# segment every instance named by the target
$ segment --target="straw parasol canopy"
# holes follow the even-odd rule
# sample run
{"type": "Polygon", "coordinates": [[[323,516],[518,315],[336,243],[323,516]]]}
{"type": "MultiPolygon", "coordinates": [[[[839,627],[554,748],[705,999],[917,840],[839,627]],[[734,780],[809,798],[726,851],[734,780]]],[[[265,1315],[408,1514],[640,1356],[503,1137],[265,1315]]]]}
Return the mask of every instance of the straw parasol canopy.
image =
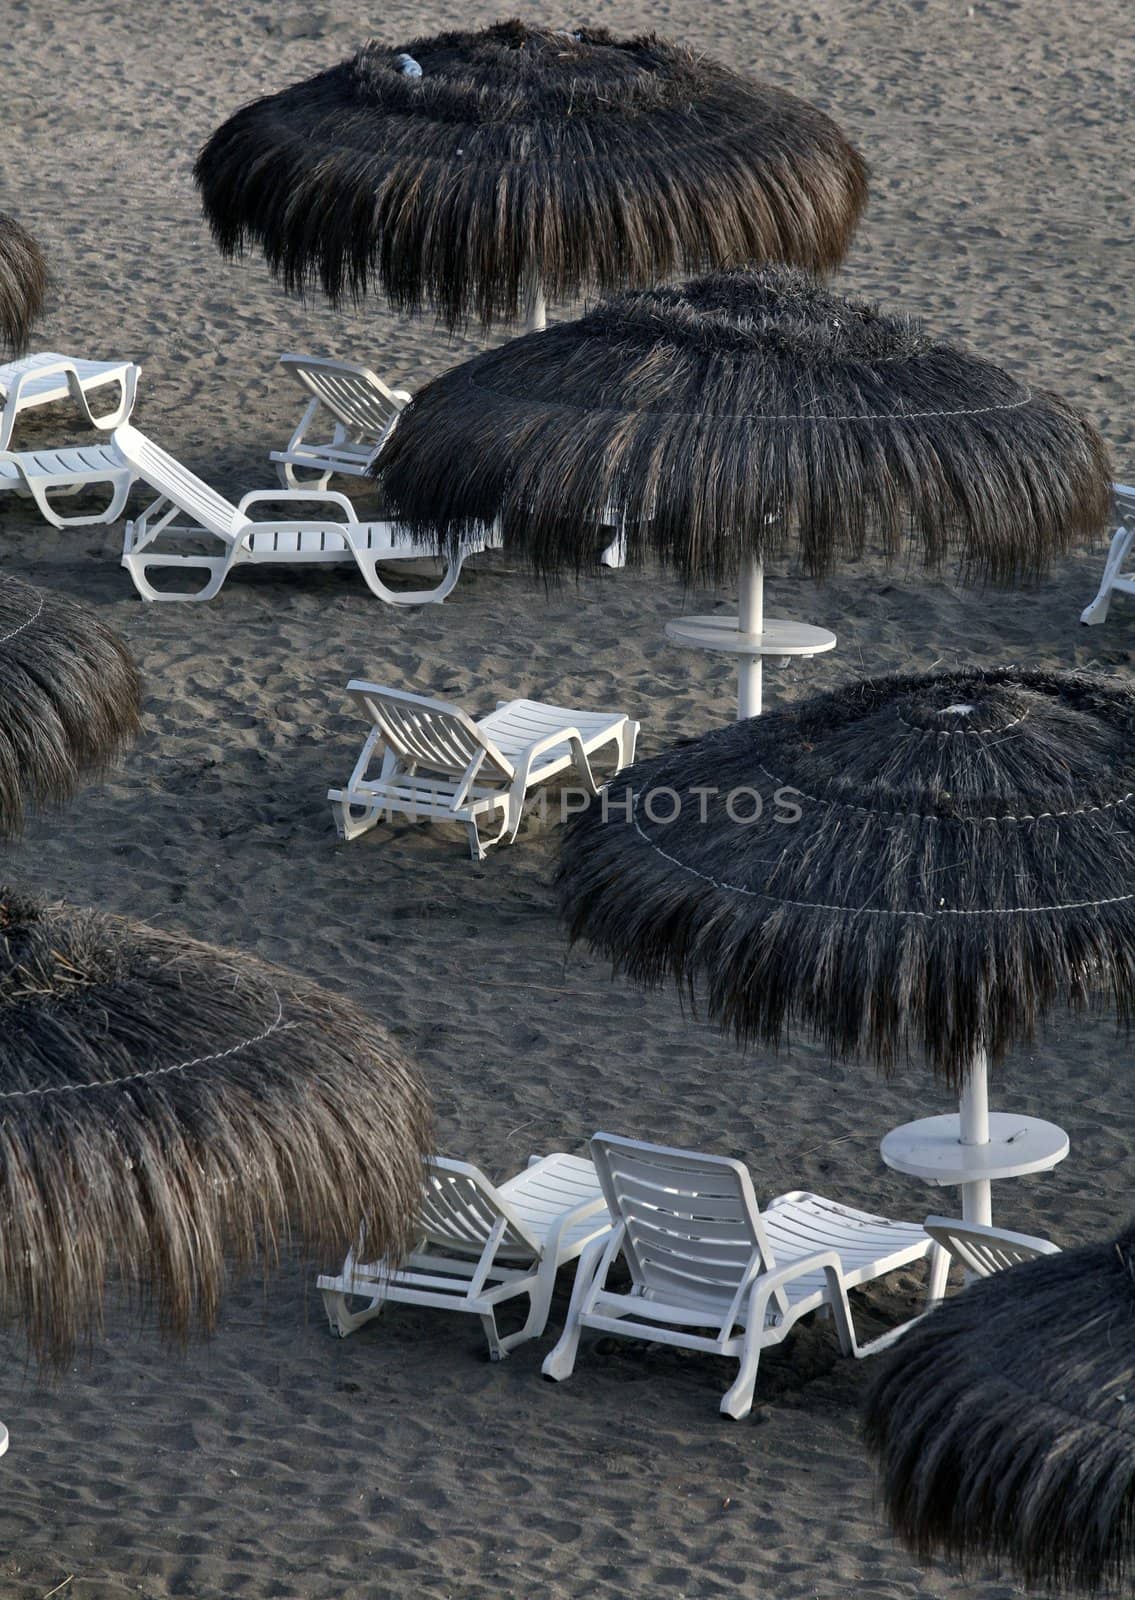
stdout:
{"type": "Polygon", "coordinates": [[[131,743],[139,731],[140,681],[134,661],[122,640],[85,608],[61,596],[4,576],[0,580],[0,839],[19,834],[29,808],[63,802],[76,791],[84,774],[103,769],[131,743]]]}
{"type": "Polygon", "coordinates": [[[745,562],[790,554],[818,578],[876,541],[891,559],[910,538],[931,570],[955,551],[963,575],[1005,581],[1042,574],[1052,557],[1104,529],[1112,506],[1106,447],[1090,422],[1054,394],[1025,385],[989,361],[862,301],[844,299],[789,268],[711,274],[686,284],[618,295],[582,317],[476,357],[424,387],[403,414],[375,469],[398,521],[418,535],[438,529],[450,547],[474,540],[499,519],[505,548],[545,575],[581,570],[595,559],[595,524],[610,521],[609,506],[621,512],[631,565],[652,555],[690,582],[716,583],[735,576],[745,562]]]}
{"type": "Polygon", "coordinates": [[[657,281],[680,271],[778,259],[819,272],[835,268],[847,249],[867,196],[867,168],[835,123],[806,101],[732,71],[703,54],[649,35],[621,40],[601,27],[559,32],[511,20],[477,32],[452,32],[391,48],[372,40],[341,65],[242,108],[214,133],[197,158],[195,175],[218,246],[229,256],[257,245],[288,289],[302,291],[317,283],[333,302],[380,287],[398,309],[414,313],[430,302],[451,330],[476,317],[485,326],[516,319],[534,283],[559,300],[593,284],[608,289],[657,281]]]}
{"type": "Polygon", "coordinates": [[[248,958],[131,922],[58,906],[44,907],[0,890],[0,1310],[24,1324],[33,1351],[48,1364],[63,1365],[78,1342],[98,1329],[105,1286],[112,1275],[154,1304],[163,1329],[179,1338],[214,1327],[229,1262],[270,1266],[292,1230],[323,1260],[339,1259],[356,1240],[362,1223],[376,1255],[400,1251],[421,1198],[422,1160],[430,1148],[431,1110],[417,1073],[387,1033],[346,1000],[248,958]]]}
{"type": "Polygon", "coordinates": [[[7,343],[17,353],[26,345],[32,324],[42,314],[49,280],[46,263],[42,250],[34,236],[10,215],[0,212],[0,347],[7,343]]]}
{"type": "Polygon", "coordinates": [[[878,1465],[887,1514],[902,1539],[924,1557],[937,1551],[962,1560],[983,1558],[1010,1565],[1029,1587],[1044,1586],[1059,1593],[1133,1585],[1135,1570],[1135,1228],[1129,1227],[1118,1238],[1022,1264],[969,1286],[911,1329],[878,1365],[866,1408],[866,1439],[878,1465]]]}
{"type": "Polygon", "coordinates": [[[1125,1024],[1135,1011],[1135,685],[1098,674],[969,669],[928,675],[878,677],[727,728],[623,770],[565,833],[557,878],[572,938],[584,938],[634,981],[653,986],[670,977],[738,1040],[781,1045],[794,1025],[804,1025],[841,1057],[862,1057],[887,1070],[916,1050],[951,1084],[961,1086],[979,1054],[998,1059],[1057,1007],[1110,1006],[1125,1024]]]}

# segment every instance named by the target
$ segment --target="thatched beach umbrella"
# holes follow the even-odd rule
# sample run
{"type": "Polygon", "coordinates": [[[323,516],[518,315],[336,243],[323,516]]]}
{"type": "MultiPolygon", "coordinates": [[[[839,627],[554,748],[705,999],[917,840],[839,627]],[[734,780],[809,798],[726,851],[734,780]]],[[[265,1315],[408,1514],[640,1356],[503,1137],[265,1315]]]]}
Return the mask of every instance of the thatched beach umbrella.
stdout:
{"type": "Polygon", "coordinates": [[[0,577],[0,838],[18,835],[30,807],[62,803],[75,792],[84,773],[101,770],[134,740],[139,729],[140,680],[131,654],[117,635],[83,607],[63,597],[8,577],[0,577]]]}
{"type": "Polygon", "coordinates": [[[566,831],[557,880],[572,938],[584,938],[638,984],[676,980],[710,1018],[742,1040],[779,1047],[798,1024],[819,1037],[838,1058],[860,1058],[887,1070],[915,1054],[962,1094],[961,1114],[905,1128],[906,1155],[889,1163],[939,1182],[960,1183],[968,1219],[989,1222],[990,1178],[1050,1167],[1068,1151],[1063,1131],[1037,1119],[987,1114],[987,1065],[1027,1040],[1057,1007],[1110,1007],[1126,1025],[1135,1011],[1135,685],[1090,674],[970,669],[864,681],[726,729],[625,769],[566,831]]]}
{"type": "Polygon", "coordinates": [[[619,507],[629,564],[654,556],[690,583],[718,583],[741,575],[741,625],[717,618],[689,619],[719,631],[716,648],[735,650],[743,662],[742,715],[759,709],[761,653],[784,654],[784,625],[763,621],[762,572],[766,560],[794,555],[807,573],[820,578],[876,541],[890,559],[909,541],[932,571],[954,554],[962,577],[1006,582],[1040,575],[1052,557],[1105,527],[1110,511],[1110,467],[1102,440],[1087,420],[1055,395],[1023,384],[988,361],[861,301],[843,299],[788,268],[714,274],[685,285],[619,295],[581,318],[476,357],[419,390],[381,456],[381,480],[392,511],[415,534],[437,529],[448,548],[479,540],[499,520],[505,548],[545,575],[579,571],[594,560],[595,527],[619,507]]]}
{"type": "Polygon", "coordinates": [[[42,312],[48,285],[48,272],[42,249],[33,235],[10,215],[0,212],[0,349],[6,344],[18,353],[26,345],[32,324],[42,312]]]}
{"type": "Polygon", "coordinates": [[[925,1557],[936,1551],[958,1558],[1008,1563],[1030,1588],[1042,1585],[1056,1592],[1135,1586],[1135,1229],[1128,1227],[1117,1239],[1039,1259],[976,1282],[914,1326],[879,1364],[866,1404],[866,1438],[878,1464],[886,1512],[903,1541],[925,1557]]]}
{"type": "Polygon", "coordinates": [[[608,289],[657,281],[679,271],[778,259],[818,271],[833,269],[845,253],[866,198],[866,166],[835,124],[814,107],[781,90],[739,75],[701,53],[649,35],[623,40],[600,28],[557,31],[512,20],[475,32],[452,32],[390,48],[372,40],[341,65],[242,108],[215,132],[198,157],[194,172],[217,243],[230,256],[254,244],[290,290],[317,284],[333,302],[379,287],[400,310],[414,313],[430,302],[451,330],[476,316],[484,327],[515,320],[526,302],[530,328],[543,326],[544,295],[562,300],[593,284],[608,289]]]}
{"type": "Polygon", "coordinates": [[[36,1355],[58,1365],[99,1325],[105,1285],[115,1277],[153,1302],[162,1326],[176,1337],[213,1327],[229,1264],[271,1263],[292,1231],[324,1260],[339,1260],[364,1227],[377,1255],[401,1250],[420,1199],[423,1158],[430,1148],[429,1102],[417,1074],[390,1036],[344,999],[234,953],[97,913],[33,904],[0,892],[0,1311],[23,1324],[36,1355]]]}

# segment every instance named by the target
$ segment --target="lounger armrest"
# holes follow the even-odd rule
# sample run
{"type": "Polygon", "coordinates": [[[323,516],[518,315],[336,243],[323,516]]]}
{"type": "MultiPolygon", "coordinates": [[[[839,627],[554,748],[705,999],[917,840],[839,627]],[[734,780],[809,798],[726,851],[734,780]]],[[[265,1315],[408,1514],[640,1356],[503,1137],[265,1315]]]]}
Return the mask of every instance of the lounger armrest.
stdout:
{"type": "Polygon", "coordinates": [[[796,1279],[822,1269],[833,1269],[843,1278],[843,1263],[835,1250],[827,1249],[817,1251],[783,1266],[758,1274],[753,1281],[752,1287],[764,1286],[771,1293],[796,1279]]]}
{"type": "Polygon", "coordinates": [[[576,728],[568,726],[538,740],[525,750],[517,768],[517,778],[527,780],[533,765],[540,755],[564,743],[568,743],[576,760],[587,762],[581,734],[576,728]]]}
{"type": "Polygon", "coordinates": [[[8,451],[15,425],[21,395],[24,388],[45,377],[59,374],[67,376],[69,387],[73,380],[75,369],[71,359],[63,358],[55,362],[33,367],[20,372],[0,399],[0,451],[8,451]]]}
{"type": "Polygon", "coordinates": [[[244,496],[237,509],[244,515],[251,505],[267,502],[291,506],[307,503],[326,506],[334,505],[346,512],[345,520],[352,523],[359,522],[352,502],[347,496],[336,491],[299,489],[277,489],[252,491],[244,496]]]}
{"type": "Polygon", "coordinates": [[[606,1200],[600,1195],[594,1199],[580,1204],[563,1213],[550,1228],[546,1237],[545,1250],[554,1253],[558,1252],[559,1242],[565,1232],[577,1223],[606,1210],[606,1200]]]}
{"type": "Polygon", "coordinates": [[[825,1271],[831,1288],[843,1294],[843,1267],[838,1253],[831,1249],[817,1251],[784,1266],[758,1272],[747,1285],[743,1283],[738,1290],[731,1313],[735,1319],[742,1303],[748,1299],[750,1317],[754,1318],[760,1309],[774,1303],[781,1316],[787,1315],[789,1308],[784,1291],[787,1285],[796,1279],[821,1270],[825,1271]]]}
{"type": "Polygon", "coordinates": [[[76,370],[72,358],[62,358],[54,362],[28,368],[18,373],[8,390],[5,403],[10,403],[18,397],[24,387],[47,376],[73,374],[76,370]]]}

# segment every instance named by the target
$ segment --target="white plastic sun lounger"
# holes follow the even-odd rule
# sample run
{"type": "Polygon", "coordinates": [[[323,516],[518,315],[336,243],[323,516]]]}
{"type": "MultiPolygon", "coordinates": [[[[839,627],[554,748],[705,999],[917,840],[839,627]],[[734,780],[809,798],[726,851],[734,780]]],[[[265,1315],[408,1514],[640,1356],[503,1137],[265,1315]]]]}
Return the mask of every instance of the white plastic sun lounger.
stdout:
{"type": "Polygon", "coordinates": [[[115,430],[113,444],[138,475],[156,490],[160,498],[126,526],[122,561],[143,598],[152,601],[203,601],[215,597],[233,567],[242,564],[321,564],[355,561],[370,591],[391,605],[418,605],[443,602],[457,582],[465,552],[449,562],[444,578],[433,590],[393,591],[378,577],[377,563],[431,558],[434,552],[407,542],[397,542],[391,523],[359,521],[349,498],[333,491],[270,489],[250,492],[235,506],[128,423],[115,430]],[[184,572],[205,572],[205,585],[190,592],[157,590],[149,581],[150,571],[170,568],[184,572]],[[247,513],[252,506],[265,502],[288,507],[327,508],[326,516],[298,520],[252,520],[247,513]],[[221,555],[171,553],[162,546],[188,539],[196,544],[207,538],[221,544],[221,555]]]}
{"type": "Polygon", "coordinates": [[[311,397],[284,451],[271,451],[269,459],[276,464],[281,483],[290,488],[325,488],[334,474],[365,477],[393,430],[400,413],[411,397],[408,391],[390,388],[369,368],[327,359],[291,354],[280,356],[280,364],[311,397]],[[328,412],[333,424],[332,438],[325,442],[308,438],[322,411],[328,412]],[[298,470],[315,476],[299,477],[298,470]]]}
{"type": "Polygon", "coordinates": [[[33,499],[44,518],[56,527],[63,528],[115,522],[121,515],[135,476],[135,470],[112,444],[94,444],[60,449],[0,453],[0,492],[10,490],[33,499]],[[52,496],[71,494],[95,485],[105,485],[110,496],[102,510],[92,514],[64,516],[56,509],[52,496]]]}
{"type": "Polygon", "coordinates": [[[593,1166],[585,1158],[559,1153],[534,1159],[525,1170],[496,1187],[473,1165],[443,1158],[430,1159],[419,1220],[420,1234],[414,1249],[403,1264],[361,1263],[349,1255],[339,1275],[318,1277],[332,1329],[344,1338],[380,1311],[388,1301],[477,1315],[482,1321],[492,1359],[499,1360],[520,1342],[538,1337],[546,1326],[557,1269],[577,1258],[586,1246],[609,1230],[609,1220],[593,1166]],[[500,1304],[523,1294],[529,1297],[529,1316],[520,1330],[501,1338],[494,1313],[500,1304]],[[352,1312],[347,1301],[356,1296],[367,1304],[352,1312]]]}
{"type": "Polygon", "coordinates": [[[350,841],[391,815],[459,822],[466,826],[472,858],[480,861],[492,845],[516,838],[528,790],[574,768],[588,794],[599,793],[589,758],[606,744],[615,746],[615,772],[633,760],[639,725],[621,713],[580,711],[522,699],[498,703],[496,710],[476,723],[457,705],[354,679],[346,689],[374,725],[345,788],[328,790],[339,836],[350,841]],[[486,842],[480,837],[479,822],[500,813],[499,830],[486,842]],[[380,748],[383,762],[377,777],[367,775],[380,748]]]}
{"type": "Polygon", "coordinates": [[[105,362],[74,358],[52,352],[28,355],[0,367],[0,452],[8,451],[17,415],[26,410],[72,398],[90,425],[109,431],[125,422],[132,413],[141,368],[130,362],[105,362]],[[118,387],[118,401],[110,410],[95,414],[89,398],[93,392],[108,386],[118,387]]]}
{"type": "Polygon", "coordinates": [[[1099,590],[1095,598],[1082,612],[1080,620],[1084,625],[1099,625],[1106,620],[1113,594],[1135,595],[1135,566],[1123,571],[1135,542],[1135,486],[1115,483],[1112,488],[1120,523],[1112,539],[1099,590]]]}
{"type": "Polygon", "coordinates": [[[564,1332],[542,1367],[545,1376],[561,1381],[572,1373],[583,1328],[740,1359],[740,1372],[721,1402],[721,1412],[740,1420],[751,1408],[761,1350],[781,1342],[802,1315],[830,1306],[843,1354],[859,1353],[846,1291],[928,1255],[932,1241],[918,1225],[892,1222],[801,1191],[781,1196],[761,1213],[747,1169],[737,1161],[597,1133],[590,1151],[613,1224],[611,1235],[588,1246],[581,1258],[564,1332]],[[631,1274],[631,1289],[611,1289],[608,1279],[620,1256],[631,1274]]]}

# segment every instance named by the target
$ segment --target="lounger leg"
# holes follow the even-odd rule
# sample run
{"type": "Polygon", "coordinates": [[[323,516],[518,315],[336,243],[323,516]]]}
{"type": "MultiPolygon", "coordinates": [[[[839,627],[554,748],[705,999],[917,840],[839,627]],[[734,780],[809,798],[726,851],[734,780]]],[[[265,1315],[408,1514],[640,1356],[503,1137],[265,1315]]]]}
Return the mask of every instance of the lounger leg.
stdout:
{"type": "Polygon", "coordinates": [[[765,1308],[762,1304],[756,1326],[747,1326],[737,1379],[723,1397],[720,1406],[721,1413],[737,1420],[743,1420],[751,1410],[754,1396],[761,1350],[761,1333],[763,1328],[765,1308]]]}
{"type": "Polygon", "coordinates": [[[90,424],[99,430],[106,431],[114,429],[130,417],[135,403],[138,367],[130,365],[119,385],[119,403],[112,411],[95,416],[87,392],[83,390],[76,376],[68,373],[68,385],[74,400],[85,413],[90,424]]]}
{"type": "Polygon", "coordinates": [[[529,1314],[522,1328],[504,1337],[499,1340],[500,1352],[494,1359],[502,1359],[516,1346],[540,1336],[546,1326],[550,1305],[550,1295],[545,1298],[541,1295],[540,1287],[537,1283],[530,1294],[529,1314]]]}
{"type": "Polygon", "coordinates": [[[385,1304],[385,1296],[379,1294],[374,1296],[365,1308],[358,1312],[347,1311],[347,1295],[341,1291],[323,1290],[322,1295],[332,1332],[344,1339],[365,1323],[380,1314],[385,1304]]]}
{"type": "Polygon", "coordinates": [[[627,718],[620,732],[619,741],[619,771],[633,763],[640,724],[627,718]]]}
{"type": "Polygon", "coordinates": [[[841,1351],[844,1356],[856,1356],[859,1351],[850,1306],[842,1276],[834,1266],[824,1266],[829,1294],[829,1301],[841,1351]]]}
{"type": "Polygon", "coordinates": [[[291,463],[277,463],[277,477],[283,487],[294,490],[307,489],[326,490],[333,474],[329,471],[320,473],[311,479],[300,479],[291,463]]]}
{"type": "Polygon", "coordinates": [[[540,1264],[535,1282],[529,1292],[529,1312],[525,1323],[520,1330],[505,1337],[501,1342],[502,1354],[522,1343],[541,1336],[547,1324],[556,1277],[557,1265],[556,1255],[546,1253],[540,1264]]]}
{"type": "Polygon", "coordinates": [[[927,1305],[931,1306],[941,1301],[945,1296],[951,1262],[949,1252],[936,1241],[930,1255],[930,1267],[927,1294],[927,1305]]]}
{"type": "Polygon", "coordinates": [[[482,841],[476,820],[469,821],[466,825],[472,859],[479,861],[484,860],[489,849],[502,842],[507,834],[511,843],[514,839],[523,815],[521,807],[513,823],[511,810],[506,806],[503,812],[503,819],[500,829],[490,840],[482,841]]]}
{"type": "MultiPolygon", "coordinates": [[[[443,602],[452,591],[460,576],[463,557],[459,557],[449,563],[444,577],[437,587],[431,590],[419,590],[398,592],[391,589],[377,576],[377,558],[352,544],[352,550],[367,587],[379,598],[388,604],[402,606],[416,606],[443,602]]],[[[349,525],[344,525],[342,531],[349,537],[349,525]]],[[[385,560],[394,561],[396,557],[386,556],[385,560]]]]}
{"type": "Polygon", "coordinates": [[[585,1303],[601,1267],[609,1241],[601,1235],[586,1247],[580,1257],[566,1320],[560,1338],[543,1362],[541,1370],[542,1375],[554,1381],[561,1381],[569,1377],[574,1369],[581,1333],[580,1317],[585,1303]]]}
{"type": "Polygon", "coordinates": [[[149,602],[198,602],[213,599],[222,587],[231,562],[226,558],[143,557],[128,555],[123,557],[122,562],[129,572],[140,596],[149,602]],[[210,575],[203,588],[193,592],[158,591],[149,582],[147,572],[150,567],[168,567],[173,566],[209,571],[210,575]]]}
{"type": "MultiPolygon", "coordinates": [[[[115,478],[106,480],[111,490],[111,497],[105,509],[97,514],[78,517],[64,517],[53,508],[47,492],[48,486],[59,489],[65,485],[66,480],[46,480],[33,478],[28,481],[28,488],[43,516],[51,524],[61,529],[112,523],[118,519],[125,505],[133,480],[133,475],[120,475],[115,478]]],[[[72,485],[73,490],[81,486],[72,485]]]]}
{"type": "Polygon", "coordinates": [[[1112,595],[1112,585],[1118,576],[1135,540],[1135,526],[1130,531],[1122,525],[1113,537],[1097,597],[1082,612],[1080,620],[1084,625],[1099,625],[1106,620],[1112,595]]]}
{"type": "Polygon", "coordinates": [[[366,807],[360,816],[356,814],[352,805],[340,799],[332,799],[331,806],[338,838],[348,842],[360,836],[374,827],[382,820],[385,807],[377,803],[366,807]]]}
{"type": "Polygon", "coordinates": [[[479,1316],[488,1342],[490,1361],[498,1361],[503,1359],[507,1352],[499,1336],[494,1313],[490,1311],[479,1316]]]}

